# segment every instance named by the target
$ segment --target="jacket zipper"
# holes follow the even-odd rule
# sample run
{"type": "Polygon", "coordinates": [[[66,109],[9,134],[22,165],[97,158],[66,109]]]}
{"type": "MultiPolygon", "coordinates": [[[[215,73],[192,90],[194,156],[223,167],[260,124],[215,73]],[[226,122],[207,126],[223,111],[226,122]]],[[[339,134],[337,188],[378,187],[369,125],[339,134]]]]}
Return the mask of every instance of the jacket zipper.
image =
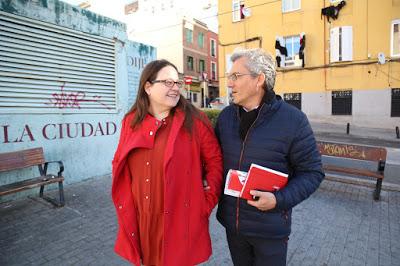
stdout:
{"type": "MultiPolygon", "coordinates": [[[[255,120],[253,122],[247,132],[245,136],[245,139],[243,140],[242,147],[239,160],[238,168],[239,172],[241,169],[241,165],[243,157],[244,150],[248,135],[250,131],[256,122],[259,117],[260,113],[264,106],[264,104],[263,104],[260,109],[255,120]]],[[[240,203],[240,199],[238,196],[237,200],[236,217],[236,228],[237,234],[239,231],[239,213],[240,203]]],[[[237,114],[240,122],[239,112],[239,110],[237,114]]]]}

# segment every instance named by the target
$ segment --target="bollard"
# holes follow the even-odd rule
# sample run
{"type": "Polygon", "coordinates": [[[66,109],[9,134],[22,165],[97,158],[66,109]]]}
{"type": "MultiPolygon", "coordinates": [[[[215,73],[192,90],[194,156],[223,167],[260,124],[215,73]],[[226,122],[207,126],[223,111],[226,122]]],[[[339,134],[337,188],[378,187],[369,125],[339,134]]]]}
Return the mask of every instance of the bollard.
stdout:
{"type": "Polygon", "coordinates": [[[396,128],[396,136],[398,140],[400,137],[399,127],[397,125],[396,128]]]}
{"type": "Polygon", "coordinates": [[[347,123],[346,133],[349,134],[350,132],[350,123],[347,123]]]}

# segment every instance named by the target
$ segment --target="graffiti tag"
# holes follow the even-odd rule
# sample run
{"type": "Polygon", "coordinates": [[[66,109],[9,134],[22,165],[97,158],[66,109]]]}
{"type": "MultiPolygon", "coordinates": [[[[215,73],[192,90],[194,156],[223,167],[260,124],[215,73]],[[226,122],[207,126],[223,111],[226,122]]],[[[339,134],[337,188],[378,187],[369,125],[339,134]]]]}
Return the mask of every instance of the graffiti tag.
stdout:
{"type": "Polygon", "coordinates": [[[85,102],[95,102],[100,104],[107,108],[108,110],[112,109],[101,101],[100,102],[101,96],[96,95],[92,96],[92,99],[86,97],[86,96],[85,92],[80,91],[72,92],[65,92],[64,89],[66,83],[64,82],[60,89],[60,93],[54,93],[53,92],[52,97],[49,101],[50,102],[45,104],[51,105],[59,109],[72,108],[82,109],[81,108],[80,103],[85,102]]]}

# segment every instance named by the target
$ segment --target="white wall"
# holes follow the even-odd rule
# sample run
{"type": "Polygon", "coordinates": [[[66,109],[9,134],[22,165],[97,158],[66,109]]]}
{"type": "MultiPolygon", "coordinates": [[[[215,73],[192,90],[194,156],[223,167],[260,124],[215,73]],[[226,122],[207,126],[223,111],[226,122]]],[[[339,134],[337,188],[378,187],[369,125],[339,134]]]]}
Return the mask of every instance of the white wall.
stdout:
{"type": "Polygon", "coordinates": [[[382,128],[393,129],[400,124],[400,117],[390,117],[391,107],[391,89],[382,90],[382,89],[376,90],[353,90],[352,95],[352,115],[331,115],[332,111],[332,107],[331,92],[313,93],[302,93],[302,111],[306,113],[310,120],[317,122],[340,124],[343,125],[349,123],[352,125],[363,127],[382,128]]]}

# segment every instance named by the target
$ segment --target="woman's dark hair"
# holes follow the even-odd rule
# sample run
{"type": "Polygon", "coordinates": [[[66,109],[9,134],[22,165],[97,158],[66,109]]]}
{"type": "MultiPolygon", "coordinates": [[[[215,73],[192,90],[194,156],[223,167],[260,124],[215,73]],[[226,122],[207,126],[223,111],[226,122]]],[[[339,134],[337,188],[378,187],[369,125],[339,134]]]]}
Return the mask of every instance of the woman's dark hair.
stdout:
{"type": "MultiPolygon", "coordinates": [[[[179,74],[177,67],[169,61],[163,59],[161,60],[156,60],[151,62],[146,65],[141,74],[137,97],[135,103],[131,108],[126,115],[127,115],[133,112],[135,113],[134,117],[131,123],[131,127],[135,129],[138,125],[139,126],[149,112],[150,101],[148,95],[145,90],[146,82],[151,82],[155,80],[159,71],[165,67],[169,66],[173,67],[179,74]]],[[[193,118],[198,118],[204,121],[204,118],[200,115],[200,111],[196,108],[190,103],[181,95],[176,107],[172,108],[171,113],[173,113],[176,108],[180,108],[184,113],[185,117],[184,122],[184,126],[190,133],[193,125],[193,118]]]]}

